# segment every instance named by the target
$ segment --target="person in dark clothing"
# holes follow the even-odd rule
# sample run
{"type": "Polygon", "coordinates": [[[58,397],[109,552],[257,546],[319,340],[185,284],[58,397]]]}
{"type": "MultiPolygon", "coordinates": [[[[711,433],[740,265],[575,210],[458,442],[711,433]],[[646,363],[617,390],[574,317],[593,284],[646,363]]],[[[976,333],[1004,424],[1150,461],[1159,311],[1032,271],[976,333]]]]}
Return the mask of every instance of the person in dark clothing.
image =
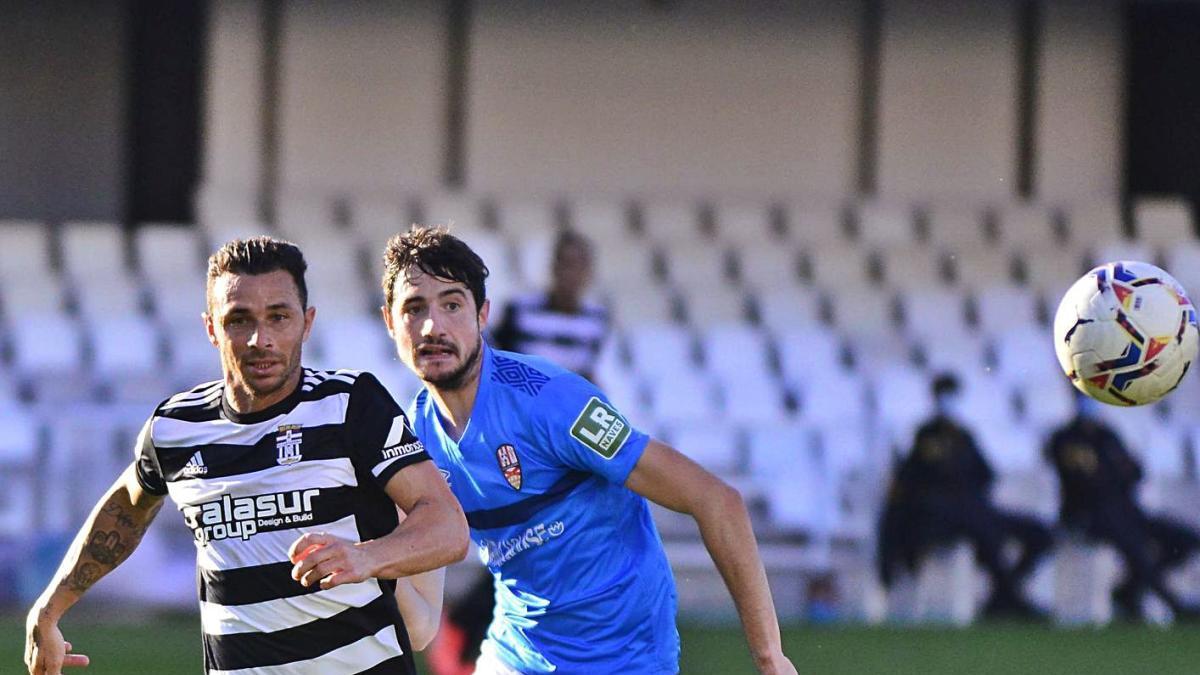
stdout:
{"type": "Polygon", "coordinates": [[[1137,501],[1135,489],[1144,476],[1141,465],[1130,453],[1118,435],[1099,418],[1100,403],[1077,392],[1075,417],[1051,435],[1045,447],[1046,458],[1055,468],[1060,484],[1060,524],[1064,528],[1082,533],[1086,537],[1113,545],[1123,558],[1126,576],[1112,593],[1115,606],[1122,615],[1131,618],[1141,618],[1141,601],[1148,590],[1154,592],[1171,608],[1177,619],[1196,619],[1200,614],[1196,607],[1187,605],[1165,584],[1164,573],[1181,564],[1200,547],[1200,535],[1172,519],[1146,514],[1137,501]]]}
{"type": "Polygon", "coordinates": [[[1038,617],[1041,612],[1025,599],[1020,586],[1052,543],[1049,530],[1034,517],[998,509],[989,498],[995,475],[970,433],[954,416],[960,387],[954,375],[943,374],[934,379],[932,390],[937,405],[935,415],[918,429],[910,454],[900,462],[893,476],[887,503],[880,522],[878,561],[881,581],[890,587],[898,564],[914,572],[922,556],[932,547],[966,538],[973,546],[977,560],[991,577],[991,596],[983,611],[991,616],[1038,617]],[[1020,556],[1014,565],[1005,557],[1005,546],[1014,541],[1020,545],[1020,556]]]}

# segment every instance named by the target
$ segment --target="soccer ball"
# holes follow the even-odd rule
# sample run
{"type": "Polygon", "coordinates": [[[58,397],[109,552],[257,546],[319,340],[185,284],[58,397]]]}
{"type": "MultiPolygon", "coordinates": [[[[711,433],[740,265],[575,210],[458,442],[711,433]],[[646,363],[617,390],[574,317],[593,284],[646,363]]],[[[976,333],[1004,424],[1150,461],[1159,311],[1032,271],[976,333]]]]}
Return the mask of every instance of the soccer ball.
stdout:
{"type": "Polygon", "coordinates": [[[1119,261],[1095,267],[1072,285],[1061,301],[1054,320],[1055,349],[1060,364],[1076,388],[1099,401],[1120,406],[1142,405],[1157,401],[1177,387],[1196,357],[1199,339],[1195,309],[1181,285],[1165,271],[1151,264],[1133,261],[1119,261]]]}

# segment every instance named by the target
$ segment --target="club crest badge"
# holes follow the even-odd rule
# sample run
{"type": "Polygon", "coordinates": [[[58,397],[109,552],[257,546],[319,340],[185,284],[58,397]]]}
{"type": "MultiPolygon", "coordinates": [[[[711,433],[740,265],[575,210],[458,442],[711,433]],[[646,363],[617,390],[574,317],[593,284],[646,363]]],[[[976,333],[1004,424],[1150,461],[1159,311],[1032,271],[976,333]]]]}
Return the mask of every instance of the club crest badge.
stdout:
{"type": "Polygon", "coordinates": [[[276,442],[278,454],[277,463],[282,466],[291,465],[301,460],[302,456],[300,450],[302,439],[301,425],[280,425],[277,430],[276,442]]]}
{"type": "Polygon", "coordinates": [[[496,451],[497,460],[501,471],[509,485],[515,490],[520,490],[522,485],[522,472],[519,459],[512,444],[503,444],[498,447],[496,451]]]}

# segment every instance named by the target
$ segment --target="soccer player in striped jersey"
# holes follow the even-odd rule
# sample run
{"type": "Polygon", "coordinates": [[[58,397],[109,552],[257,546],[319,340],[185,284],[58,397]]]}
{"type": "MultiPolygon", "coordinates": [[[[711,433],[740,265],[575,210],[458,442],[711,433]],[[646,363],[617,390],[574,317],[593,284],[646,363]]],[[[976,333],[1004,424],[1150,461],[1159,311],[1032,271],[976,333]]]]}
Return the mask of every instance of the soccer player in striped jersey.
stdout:
{"type": "Polygon", "coordinates": [[[400,606],[424,643],[440,609],[441,573],[412,577],[463,558],[468,540],[462,511],[392,398],[372,374],[352,371],[318,371],[301,367],[301,349],[316,315],[307,302],[304,255],[289,243],[261,237],[228,242],[209,259],[205,326],[222,362],[223,378],[171,397],[158,406],[139,435],[135,460],[100,501],[74,541],[53,580],[28,614],[26,660],[31,673],[59,673],[62,667],[86,665],[87,657],[72,654],[58,627],[59,619],[97,580],[129,557],[169,493],[195,536],[205,672],[243,675],[414,674],[409,633],[400,606]]]}
{"type": "Polygon", "coordinates": [[[402,361],[426,383],[410,410],[414,428],[463,505],[473,538],[495,580],[496,611],[475,672],[481,675],[524,673],[587,673],[657,674],[678,672],[679,639],[675,624],[676,595],[672,574],[650,513],[648,500],[692,516],[735,601],[755,663],[762,673],[796,673],[794,666],[783,653],[778,622],[746,508],[738,492],[672,448],[633,428],[594,384],[542,358],[493,349],[481,338],[490,312],[485,293],[486,265],[467,245],[440,228],[415,228],[391,239],[385,252],[383,316],[402,361]]]}

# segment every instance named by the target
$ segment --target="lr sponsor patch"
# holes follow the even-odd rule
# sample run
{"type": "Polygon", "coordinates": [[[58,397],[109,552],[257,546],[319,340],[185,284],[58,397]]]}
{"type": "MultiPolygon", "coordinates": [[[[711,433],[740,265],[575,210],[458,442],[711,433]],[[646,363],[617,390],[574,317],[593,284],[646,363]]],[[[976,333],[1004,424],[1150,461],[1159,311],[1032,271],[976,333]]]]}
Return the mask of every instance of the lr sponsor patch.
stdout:
{"type": "Polygon", "coordinates": [[[589,400],[571,427],[570,434],[579,442],[606,459],[610,459],[616,455],[630,435],[631,429],[628,422],[611,406],[594,396],[589,400]]]}
{"type": "Polygon", "coordinates": [[[516,453],[513,445],[509,444],[502,444],[497,448],[496,453],[498,463],[501,471],[509,485],[515,490],[520,490],[522,485],[522,471],[519,458],[516,453]]]}

